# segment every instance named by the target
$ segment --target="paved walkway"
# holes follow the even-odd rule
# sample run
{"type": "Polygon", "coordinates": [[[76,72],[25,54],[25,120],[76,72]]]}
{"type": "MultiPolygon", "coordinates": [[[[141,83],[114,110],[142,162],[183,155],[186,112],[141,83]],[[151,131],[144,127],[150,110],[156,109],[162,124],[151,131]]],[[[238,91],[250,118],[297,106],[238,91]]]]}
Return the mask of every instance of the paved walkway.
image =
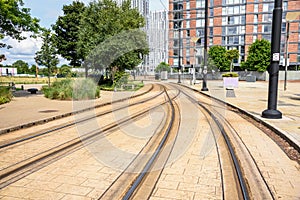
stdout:
{"type": "MultiPolygon", "coordinates": [[[[291,139],[300,147],[300,81],[289,81],[287,84],[287,89],[288,90],[284,91],[284,82],[280,80],[278,87],[278,110],[282,112],[284,118],[280,119],[266,119],[261,117],[262,112],[267,109],[268,99],[268,82],[263,81],[255,82],[251,82],[239,81],[239,87],[234,89],[234,92],[225,90],[222,81],[212,81],[208,80],[208,86],[209,91],[205,93],[222,100],[233,105],[242,109],[250,113],[256,117],[266,122],[279,130],[286,135],[291,139]]],[[[200,91],[202,87],[202,82],[199,83],[192,87],[200,91]]],[[[190,86],[190,81],[183,80],[183,84],[190,86]]]]}

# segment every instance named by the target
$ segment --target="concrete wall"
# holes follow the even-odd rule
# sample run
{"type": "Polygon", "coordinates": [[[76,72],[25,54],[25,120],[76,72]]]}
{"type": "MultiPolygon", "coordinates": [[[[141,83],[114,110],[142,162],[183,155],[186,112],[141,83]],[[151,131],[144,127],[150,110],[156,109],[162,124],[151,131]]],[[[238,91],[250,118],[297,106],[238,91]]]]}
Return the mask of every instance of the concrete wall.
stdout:
{"type": "MultiPolygon", "coordinates": [[[[287,80],[300,80],[300,71],[287,71],[287,80]]],[[[285,78],[285,71],[279,71],[279,80],[284,80],[285,78]]],[[[270,74],[266,73],[266,80],[269,80],[269,75],[270,74]]]]}

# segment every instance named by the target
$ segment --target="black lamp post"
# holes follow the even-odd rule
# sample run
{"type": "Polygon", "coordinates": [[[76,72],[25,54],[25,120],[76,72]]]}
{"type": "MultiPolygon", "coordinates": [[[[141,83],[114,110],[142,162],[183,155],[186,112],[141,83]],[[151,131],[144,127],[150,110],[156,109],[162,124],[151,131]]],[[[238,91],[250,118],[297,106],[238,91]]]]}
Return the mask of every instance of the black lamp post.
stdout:
{"type": "Polygon", "coordinates": [[[207,34],[208,22],[208,0],[205,0],[205,19],[204,36],[204,67],[203,74],[204,74],[202,87],[201,91],[208,91],[207,84],[207,38],[208,32],[207,34]]]}
{"type": "Polygon", "coordinates": [[[267,69],[269,74],[269,83],[268,104],[268,109],[262,112],[262,117],[272,119],[278,119],[282,118],[282,114],[281,112],[277,110],[277,106],[278,84],[279,67],[280,55],[280,42],[281,36],[282,14],[282,0],[275,0],[275,4],[273,12],[272,29],[271,53],[271,60],[270,65],[267,69]]]}
{"type": "Polygon", "coordinates": [[[181,69],[181,26],[180,28],[181,24],[179,20],[178,25],[179,25],[178,28],[179,40],[179,44],[178,59],[178,83],[181,83],[181,73],[180,75],[181,69]]]}

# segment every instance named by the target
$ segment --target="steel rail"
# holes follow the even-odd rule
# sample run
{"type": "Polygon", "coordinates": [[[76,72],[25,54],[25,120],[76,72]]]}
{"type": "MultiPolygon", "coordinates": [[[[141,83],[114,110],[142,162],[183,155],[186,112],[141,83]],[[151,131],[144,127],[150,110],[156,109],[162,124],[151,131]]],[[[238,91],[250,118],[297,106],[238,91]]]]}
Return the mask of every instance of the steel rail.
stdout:
{"type": "Polygon", "coordinates": [[[60,126],[46,131],[23,138],[4,144],[0,145],[0,149],[14,145],[25,141],[39,137],[53,132],[79,124],[93,119],[99,117],[109,114],[113,112],[118,111],[124,109],[129,107],[127,106],[133,106],[141,104],[151,100],[163,94],[163,91],[158,94],[141,101],[134,103],[109,111],[104,112],[96,115],[96,116],[89,117],[81,120],[66,124],[67,125],[60,126]]]}
{"type": "MultiPolygon", "coordinates": [[[[15,178],[21,176],[21,179],[29,174],[24,175],[23,177],[22,174],[26,173],[31,173],[36,170],[30,169],[28,169],[20,175],[18,174],[7,181],[6,179],[3,183],[3,178],[6,178],[11,175],[27,168],[39,162],[44,162],[44,160],[48,158],[51,160],[45,162],[49,162],[57,158],[55,157],[52,159],[50,158],[54,156],[73,147],[76,148],[76,145],[79,145],[81,149],[83,147],[82,142],[85,141],[90,140],[90,142],[91,143],[96,142],[92,139],[97,136],[99,136],[100,133],[105,134],[105,132],[111,131],[112,129],[117,128],[116,124],[123,124],[131,120],[131,119],[135,119],[142,116],[142,115],[146,114],[151,110],[158,108],[158,107],[167,103],[167,101],[165,101],[157,105],[136,114],[133,116],[125,118],[106,126],[102,131],[103,132],[92,132],[84,135],[82,135],[86,137],[79,139],[77,138],[64,143],[52,148],[48,150],[49,153],[47,154],[47,150],[41,153],[29,158],[29,162],[22,165],[22,162],[25,162],[26,160],[21,161],[13,165],[21,165],[14,169],[7,171],[11,166],[1,170],[2,171],[6,170],[7,172],[0,174],[0,189],[5,187],[12,183],[6,184],[5,182],[7,182],[13,179],[18,179],[10,182],[14,182],[20,179],[15,178]],[[41,155],[43,156],[39,157],[38,156],[42,154],[46,154],[46,155],[41,155]],[[34,157],[38,157],[37,159],[34,159],[34,157]]],[[[64,156],[58,155],[58,157],[62,157],[64,156]]],[[[37,170],[39,169],[37,166],[37,170]]],[[[43,165],[43,163],[40,164],[43,165]]]]}
{"type": "Polygon", "coordinates": [[[245,179],[242,172],[241,167],[238,160],[236,155],[232,144],[226,132],[224,127],[220,122],[220,120],[216,117],[214,113],[212,112],[206,107],[192,97],[188,94],[182,90],[181,91],[182,93],[187,96],[190,101],[195,103],[205,110],[212,118],[217,125],[222,134],[223,138],[224,138],[228,148],[235,167],[235,168],[238,178],[243,197],[244,200],[249,200],[250,198],[249,192],[246,184],[245,179]]]}
{"type": "Polygon", "coordinates": [[[152,167],[154,162],[157,158],[163,147],[164,146],[169,135],[174,122],[175,116],[175,109],[171,99],[165,88],[164,88],[166,96],[167,96],[169,103],[171,107],[171,119],[169,123],[165,134],[155,151],[144,167],[143,169],[131,186],[122,199],[123,200],[128,200],[136,190],[139,186],[141,182],[144,178],[148,172],[151,167],[152,167]]]}
{"type": "Polygon", "coordinates": [[[76,111],[71,112],[44,119],[40,120],[39,120],[25,124],[22,124],[15,127],[5,128],[7,129],[0,130],[0,135],[5,134],[10,132],[19,130],[25,128],[34,127],[32,126],[44,124],[48,122],[67,117],[82,113],[93,109],[102,107],[116,103],[121,102],[141,96],[150,92],[154,88],[154,84],[151,84],[151,87],[147,90],[146,91],[139,94],[134,95],[130,97],[124,98],[114,101],[101,104],[94,106],[93,106],[76,111]]]}

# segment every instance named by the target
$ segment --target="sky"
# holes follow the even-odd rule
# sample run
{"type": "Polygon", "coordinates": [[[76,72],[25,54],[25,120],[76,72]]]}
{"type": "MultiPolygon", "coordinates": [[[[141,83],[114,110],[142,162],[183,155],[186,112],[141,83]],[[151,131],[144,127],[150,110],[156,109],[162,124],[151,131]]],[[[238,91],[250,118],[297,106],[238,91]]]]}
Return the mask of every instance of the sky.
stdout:
{"type": "MultiPolygon", "coordinates": [[[[39,50],[42,44],[41,39],[29,38],[20,42],[17,41],[7,37],[3,39],[3,42],[14,47],[8,50],[5,48],[0,48],[0,54],[5,54],[7,60],[0,63],[6,65],[10,65],[18,60],[22,60],[26,62],[30,65],[35,64],[34,58],[35,52],[39,50]]],[[[53,25],[59,16],[63,14],[62,9],[63,5],[71,4],[73,0],[23,0],[24,4],[24,7],[31,9],[31,15],[36,18],[40,19],[40,26],[50,28],[52,23],[53,25]]],[[[150,0],[150,11],[160,10],[164,10],[168,5],[168,0],[150,0]]],[[[60,58],[61,61],[59,65],[68,64],[60,58]]],[[[90,2],[90,0],[80,0],[86,3],[90,2]]],[[[24,35],[28,35],[28,33],[24,33],[24,35]]]]}

